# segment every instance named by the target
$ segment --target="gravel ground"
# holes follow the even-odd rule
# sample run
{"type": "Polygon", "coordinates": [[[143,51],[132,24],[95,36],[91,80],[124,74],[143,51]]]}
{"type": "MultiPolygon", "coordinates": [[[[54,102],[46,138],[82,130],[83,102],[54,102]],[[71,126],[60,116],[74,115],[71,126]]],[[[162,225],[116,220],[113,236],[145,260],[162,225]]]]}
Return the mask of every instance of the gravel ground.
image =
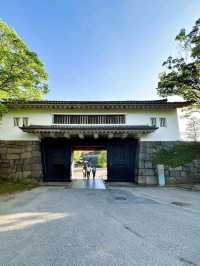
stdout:
{"type": "Polygon", "coordinates": [[[8,200],[0,201],[0,265],[38,265],[70,265],[99,266],[156,265],[200,265],[200,210],[199,206],[200,198],[200,193],[170,188],[165,189],[159,188],[113,188],[105,190],[69,189],[62,187],[40,187],[28,192],[23,192],[8,200]],[[177,206],[170,202],[182,202],[183,206],[177,206]]]}

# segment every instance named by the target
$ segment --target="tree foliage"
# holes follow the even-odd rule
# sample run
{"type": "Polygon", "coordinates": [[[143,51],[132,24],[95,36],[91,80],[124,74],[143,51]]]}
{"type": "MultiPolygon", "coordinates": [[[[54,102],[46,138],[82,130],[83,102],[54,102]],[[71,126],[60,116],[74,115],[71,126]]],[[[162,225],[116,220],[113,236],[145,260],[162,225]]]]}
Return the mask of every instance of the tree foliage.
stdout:
{"type": "Polygon", "coordinates": [[[185,127],[184,137],[188,140],[198,142],[196,141],[200,140],[200,110],[198,106],[191,106],[184,108],[180,111],[182,112],[181,118],[183,118],[185,122],[186,128],[185,127]]]}
{"type": "Polygon", "coordinates": [[[80,161],[82,157],[82,152],[78,150],[75,150],[73,154],[73,158],[76,163],[79,162],[80,162],[80,161]]]}
{"type": "Polygon", "coordinates": [[[191,162],[194,160],[199,160],[200,158],[200,143],[190,142],[192,143],[180,143],[170,148],[162,148],[158,150],[157,151],[154,155],[153,162],[156,164],[162,164],[166,166],[173,167],[177,167],[191,162]]]}
{"type": "Polygon", "coordinates": [[[178,43],[181,49],[182,55],[176,58],[169,56],[167,60],[163,64],[167,69],[160,76],[157,89],[159,95],[163,97],[176,95],[181,96],[187,101],[191,101],[197,104],[200,104],[200,19],[198,19],[192,29],[188,34],[185,29],[182,29],[175,39],[178,43]]]}
{"type": "Polygon", "coordinates": [[[98,165],[103,168],[105,168],[107,165],[107,152],[106,151],[102,151],[99,153],[98,160],[98,165]]]}
{"type": "Polygon", "coordinates": [[[7,99],[11,100],[22,99],[26,100],[27,99],[32,100],[37,99],[41,99],[48,90],[47,81],[48,77],[44,69],[44,66],[38,57],[36,53],[30,51],[26,45],[13,29],[10,28],[7,24],[0,20],[0,99],[7,99]]]}

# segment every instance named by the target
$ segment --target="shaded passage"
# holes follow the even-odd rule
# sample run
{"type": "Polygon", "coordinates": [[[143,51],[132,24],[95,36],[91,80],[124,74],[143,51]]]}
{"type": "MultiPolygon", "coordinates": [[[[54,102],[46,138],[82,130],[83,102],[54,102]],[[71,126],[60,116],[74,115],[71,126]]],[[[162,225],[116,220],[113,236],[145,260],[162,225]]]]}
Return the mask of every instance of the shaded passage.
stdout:
{"type": "Polygon", "coordinates": [[[103,180],[97,179],[93,180],[89,179],[90,180],[74,180],[67,185],[67,188],[80,189],[106,189],[106,188],[105,184],[103,180]]]}

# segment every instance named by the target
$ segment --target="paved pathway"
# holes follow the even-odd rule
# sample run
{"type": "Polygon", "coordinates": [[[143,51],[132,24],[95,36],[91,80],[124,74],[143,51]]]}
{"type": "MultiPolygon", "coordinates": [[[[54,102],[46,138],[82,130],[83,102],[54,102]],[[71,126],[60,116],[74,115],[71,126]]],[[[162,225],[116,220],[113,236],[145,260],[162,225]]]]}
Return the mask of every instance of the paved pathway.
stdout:
{"type": "Polygon", "coordinates": [[[174,189],[132,188],[116,188],[104,190],[72,189],[67,189],[63,187],[41,187],[31,191],[19,194],[13,199],[0,203],[0,265],[38,265],[50,265],[99,266],[156,265],[200,265],[200,212],[195,202],[200,202],[200,193],[174,189]],[[188,203],[187,207],[181,207],[171,204],[171,200],[188,203]]]}
{"type": "Polygon", "coordinates": [[[81,180],[72,180],[72,181],[68,183],[67,187],[69,188],[76,189],[106,189],[106,187],[104,181],[100,179],[93,179],[95,180],[91,179],[87,180],[88,179],[81,179],[83,180],[79,179],[81,180]]]}

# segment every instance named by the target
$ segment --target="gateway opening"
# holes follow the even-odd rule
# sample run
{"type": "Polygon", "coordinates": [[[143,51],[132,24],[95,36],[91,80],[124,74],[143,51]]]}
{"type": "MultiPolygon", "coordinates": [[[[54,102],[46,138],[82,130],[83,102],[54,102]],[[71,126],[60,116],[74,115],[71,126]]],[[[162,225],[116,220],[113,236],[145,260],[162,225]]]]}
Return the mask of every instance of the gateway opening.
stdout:
{"type": "Polygon", "coordinates": [[[73,149],[72,154],[71,175],[71,180],[99,180],[106,181],[107,179],[107,150],[105,149],[99,149],[88,147],[90,148],[77,148],[73,149]]]}

